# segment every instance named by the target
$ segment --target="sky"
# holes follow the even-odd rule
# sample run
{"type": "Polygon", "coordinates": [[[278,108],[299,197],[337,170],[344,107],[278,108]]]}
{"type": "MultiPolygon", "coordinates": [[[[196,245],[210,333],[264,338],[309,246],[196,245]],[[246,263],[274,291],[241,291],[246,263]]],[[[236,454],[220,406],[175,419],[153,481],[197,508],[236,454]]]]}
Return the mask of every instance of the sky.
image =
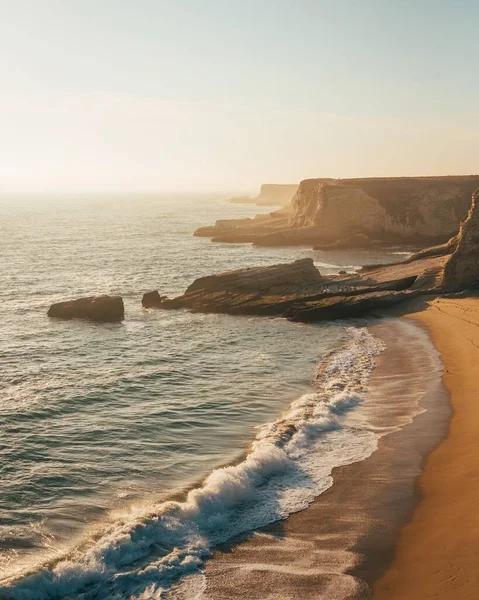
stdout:
{"type": "Polygon", "coordinates": [[[133,192],[255,190],[262,183],[295,183],[309,177],[343,177],[462,174],[479,173],[479,1],[471,0],[131,0],[0,0],[0,192],[133,192]]]}

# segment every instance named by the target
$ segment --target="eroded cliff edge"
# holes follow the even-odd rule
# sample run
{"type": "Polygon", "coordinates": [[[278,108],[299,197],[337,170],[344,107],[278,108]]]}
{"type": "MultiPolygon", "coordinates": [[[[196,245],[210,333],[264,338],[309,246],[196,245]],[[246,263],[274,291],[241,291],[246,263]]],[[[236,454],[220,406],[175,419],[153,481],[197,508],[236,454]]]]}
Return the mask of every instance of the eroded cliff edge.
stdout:
{"type": "Polygon", "coordinates": [[[472,192],[479,186],[479,175],[466,176],[345,179],[311,179],[302,181],[292,201],[290,215],[274,213],[261,216],[261,223],[255,219],[218,222],[215,226],[202,228],[195,233],[220,242],[249,242],[263,246],[290,245],[304,245],[324,247],[351,238],[357,241],[360,234],[364,244],[419,244],[425,246],[445,241],[457,233],[461,221],[467,214],[472,192]]]}
{"type": "Polygon", "coordinates": [[[419,295],[455,292],[479,287],[479,193],[479,189],[474,192],[467,217],[461,224],[460,231],[445,244],[421,251],[407,260],[393,265],[380,265],[365,267],[356,274],[322,277],[310,257],[292,263],[256,268],[248,268],[197,279],[182,296],[172,299],[153,294],[155,301],[151,303],[152,293],[145,295],[144,306],[166,309],[188,308],[192,311],[235,314],[280,315],[296,321],[317,321],[361,316],[373,310],[387,307],[419,295]]]}

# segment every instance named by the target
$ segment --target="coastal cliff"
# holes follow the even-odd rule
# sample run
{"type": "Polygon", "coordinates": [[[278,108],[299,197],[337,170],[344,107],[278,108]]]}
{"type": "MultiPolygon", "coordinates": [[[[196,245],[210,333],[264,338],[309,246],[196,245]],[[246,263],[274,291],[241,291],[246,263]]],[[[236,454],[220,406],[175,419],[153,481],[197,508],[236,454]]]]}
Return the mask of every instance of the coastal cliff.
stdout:
{"type": "Polygon", "coordinates": [[[255,197],[242,196],[229,199],[228,202],[242,204],[255,204],[259,206],[280,206],[285,207],[290,204],[298,188],[298,184],[262,184],[259,195],[255,197]]]}
{"type": "Polygon", "coordinates": [[[416,244],[426,246],[446,241],[457,233],[461,221],[467,214],[472,193],[479,185],[479,175],[465,176],[346,179],[311,179],[302,181],[292,201],[290,213],[287,220],[278,220],[278,215],[262,218],[261,229],[256,229],[257,223],[248,223],[231,220],[228,227],[218,226],[203,228],[203,234],[196,231],[196,235],[207,235],[217,241],[251,242],[259,246],[306,245],[323,247],[339,243],[348,248],[347,239],[354,239],[356,248],[358,239],[362,239],[364,246],[375,244],[416,244]]]}
{"type": "Polygon", "coordinates": [[[293,202],[291,217],[287,226],[293,228],[314,227],[319,240],[332,242],[359,233],[379,240],[400,239],[427,241],[448,238],[457,233],[460,221],[466,216],[472,192],[479,184],[479,177],[380,178],[374,179],[325,180],[318,179],[306,180],[302,182],[293,202]]]}
{"type": "Polygon", "coordinates": [[[188,308],[192,311],[237,314],[280,315],[295,321],[307,322],[355,317],[393,305],[418,295],[447,293],[470,289],[479,286],[479,189],[473,194],[467,218],[462,222],[459,233],[442,246],[436,246],[420,252],[400,263],[365,267],[355,274],[342,274],[323,277],[315,267],[312,258],[301,259],[289,264],[244,269],[197,279],[183,295],[170,300],[154,292],[144,295],[143,306],[164,309],[188,308]]]}
{"type": "Polygon", "coordinates": [[[463,289],[469,287],[476,287],[479,283],[479,188],[473,195],[470,209],[467,218],[462,224],[458,235],[446,246],[449,250],[454,249],[445,266],[444,273],[444,287],[455,289],[463,289]]]}

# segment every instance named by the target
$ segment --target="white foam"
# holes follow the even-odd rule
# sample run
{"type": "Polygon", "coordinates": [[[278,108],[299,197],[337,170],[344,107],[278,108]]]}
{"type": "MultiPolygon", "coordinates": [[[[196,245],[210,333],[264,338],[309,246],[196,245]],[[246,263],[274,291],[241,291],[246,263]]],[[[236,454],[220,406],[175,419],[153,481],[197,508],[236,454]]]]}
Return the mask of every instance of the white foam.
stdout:
{"type": "Polygon", "coordinates": [[[184,502],[171,501],[160,504],[151,512],[115,522],[67,556],[20,579],[7,582],[0,589],[0,598],[7,600],[51,600],[73,595],[78,599],[163,598],[170,585],[180,578],[193,581],[214,546],[242,533],[268,524],[305,508],[332,484],[331,471],[335,467],[364,459],[376,449],[378,435],[367,429],[353,429],[345,424],[345,414],[360,403],[377,355],[384,347],[365,328],[348,327],[350,339],[345,347],[331,354],[318,369],[316,377],[317,391],[303,396],[291,404],[289,411],[276,421],[260,427],[249,453],[240,464],[214,470],[201,486],[189,492],[184,502]]]}
{"type": "Polygon", "coordinates": [[[361,266],[357,265],[341,265],[333,264],[321,261],[316,261],[315,259],[314,263],[317,267],[325,269],[329,269],[338,271],[343,270],[349,270],[356,271],[362,268],[361,266]]]}

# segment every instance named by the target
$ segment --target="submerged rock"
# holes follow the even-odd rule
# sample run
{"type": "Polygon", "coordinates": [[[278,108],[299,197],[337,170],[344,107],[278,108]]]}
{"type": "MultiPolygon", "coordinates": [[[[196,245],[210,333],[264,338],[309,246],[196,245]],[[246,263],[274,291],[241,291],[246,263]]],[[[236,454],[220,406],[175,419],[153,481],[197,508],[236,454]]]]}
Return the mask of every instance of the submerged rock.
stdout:
{"type": "Polygon", "coordinates": [[[65,319],[71,319],[75,318],[86,319],[99,322],[117,322],[124,319],[124,308],[123,299],[119,296],[112,296],[104,295],[100,296],[89,297],[53,304],[48,311],[48,316],[51,317],[65,319]]]}

